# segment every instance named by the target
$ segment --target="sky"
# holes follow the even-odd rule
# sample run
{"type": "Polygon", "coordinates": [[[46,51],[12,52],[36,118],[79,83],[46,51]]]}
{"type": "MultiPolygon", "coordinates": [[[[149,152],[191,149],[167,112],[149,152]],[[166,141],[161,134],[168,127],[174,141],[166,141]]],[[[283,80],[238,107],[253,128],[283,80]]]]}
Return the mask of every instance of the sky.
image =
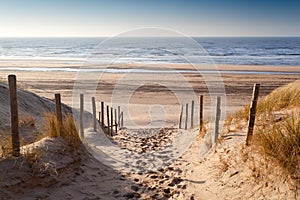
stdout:
{"type": "Polygon", "coordinates": [[[113,36],[134,29],[146,27],[158,27],[170,29],[177,31],[189,36],[300,36],[300,0],[284,0],[280,1],[262,0],[165,0],[0,0],[0,37],[90,37],[113,36]]]}

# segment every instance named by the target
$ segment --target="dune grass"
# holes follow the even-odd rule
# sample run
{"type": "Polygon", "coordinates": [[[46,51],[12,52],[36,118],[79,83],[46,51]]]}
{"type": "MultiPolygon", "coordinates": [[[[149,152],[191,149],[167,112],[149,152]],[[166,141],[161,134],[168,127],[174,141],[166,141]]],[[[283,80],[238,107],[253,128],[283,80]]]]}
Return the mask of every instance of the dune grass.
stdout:
{"type": "Polygon", "coordinates": [[[73,149],[74,150],[78,150],[79,148],[82,144],[81,140],[78,134],[78,129],[75,121],[72,116],[68,115],[65,116],[65,122],[60,126],[56,119],[56,116],[52,113],[48,113],[46,119],[46,133],[51,137],[61,137],[68,142],[68,143],[73,149]]]}
{"type": "MultiPolygon", "coordinates": [[[[292,113],[289,117],[279,122],[267,125],[263,127],[261,126],[257,127],[255,134],[253,138],[253,144],[260,150],[261,154],[270,157],[274,160],[291,174],[293,175],[300,172],[299,165],[300,167],[300,119],[299,114],[292,113]]],[[[300,110],[297,111],[300,112],[300,110]]]]}
{"type": "MultiPolygon", "coordinates": [[[[74,152],[78,150],[82,145],[81,139],[78,134],[78,129],[76,125],[75,121],[72,116],[68,115],[65,116],[64,122],[61,127],[57,122],[55,114],[51,113],[46,113],[46,119],[44,123],[45,127],[45,131],[37,136],[34,141],[38,141],[46,137],[62,137],[68,144],[74,152]]],[[[12,146],[11,133],[8,134],[0,130],[0,140],[1,138],[0,147],[0,158],[3,159],[10,157],[12,154],[12,146]]],[[[31,160],[36,160],[37,157],[41,157],[40,152],[35,152],[33,148],[30,152],[25,152],[23,156],[30,161],[31,160]]],[[[32,117],[27,117],[28,120],[20,120],[20,125],[29,123],[34,125],[34,121],[32,117]]],[[[24,142],[21,137],[21,146],[29,144],[24,142]]]]}
{"type": "Polygon", "coordinates": [[[1,141],[0,145],[1,149],[0,150],[0,159],[4,159],[10,156],[11,156],[12,150],[12,144],[11,135],[9,134],[10,135],[3,133],[5,132],[0,131],[1,141]]]}
{"type": "MultiPolygon", "coordinates": [[[[257,148],[262,156],[266,156],[276,162],[293,177],[296,174],[300,175],[300,115],[299,117],[300,109],[300,81],[296,81],[276,89],[267,96],[259,100],[257,106],[256,120],[255,124],[256,124],[252,143],[256,150],[257,148]],[[275,115],[278,113],[283,113],[284,117],[279,117],[275,115]]],[[[246,122],[249,117],[249,104],[235,113],[228,121],[235,121],[236,124],[240,121],[246,122]]]]}
{"type": "Polygon", "coordinates": [[[300,80],[298,80],[282,87],[278,88],[272,92],[267,96],[260,101],[259,101],[257,109],[258,112],[268,112],[277,111],[283,109],[287,109],[295,107],[300,107],[300,80]]]}
{"type": "MultiPolygon", "coordinates": [[[[284,109],[288,109],[296,107],[300,107],[300,80],[296,81],[276,89],[270,93],[270,94],[263,98],[258,101],[257,108],[257,114],[269,114],[275,111],[278,111],[284,109]]],[[[249,116],[250,104],[249,104],[240,109],[232,116],[236,119],[242,120],[246,121],[249,120],[249,116]]]]}

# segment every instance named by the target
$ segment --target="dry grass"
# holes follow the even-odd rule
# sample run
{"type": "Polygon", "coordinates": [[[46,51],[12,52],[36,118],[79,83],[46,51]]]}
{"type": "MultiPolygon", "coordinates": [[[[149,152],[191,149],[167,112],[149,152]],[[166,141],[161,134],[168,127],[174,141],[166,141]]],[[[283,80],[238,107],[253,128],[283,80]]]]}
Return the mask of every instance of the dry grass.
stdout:
{"type": "Polygon", "coordinates": [[[79,148],[82,144],[81,140],[78,134],[78,129],[75,121],[72,116],[69,115],[65,116],[65,122],[60,126],[56,119],[56,116],[52,113],[48,114],[47,113],[46,122],[46,130],[47,134],[51,137],[61,137],[67,141],[69,145],[74,149],[72,150],[78,150],[79,148]]]}
{"type": "Polygon", "coordinates": [[[10,134],[6,134],[0,131],[1,140],[0,147],[1,147],[0,152],[0,160],[3,159],[10,157],[12,152],[12,143],[11,136],[10,134]]]}
{"type": "MultiPolygon", "coordinates": [[[[3,160],[11,157],[12,155],[12,141],[11,134],[6,134],[1,132],[0,135],[2,139],[0,145],[1,149],[0,150],[0,160],[3,160]]],[[[42,152],[33,147],[33,145],[32,144],[32,148],[26,148],[25,152],[24,149],[22,152],[22,146],[21,149],[21,156],[24,157],[29,166],[32,167],[38,163],[42,155],[42,152]]],[[[25,142],[20,142],[23,143],[25,142]]]]}
{"type": "Polygon", "coordinates": [[[289,109],[295,107],[300,107],[300,80],[298,80],[282,87],[278,88],[272,92],[267,96],[258,102],[257,111],[259,113],[271,112],[276,111],[283,109],[289,109]]]}
{"type": "Polygon", "coordinates": [[[58,124],[56,118],[56,116],[52,113],[47,113],[46,116],[46,120],[45,125],[46,123],[46,128],[45,132],[48,136],[52,137],[56,137],[60,136],[61,132],[61,130],[59,130],[58,124]]]}
{"type": "Polygon", "coordinates": [[[19,117],[19,126],[35,127],[33,126],[35,126],[35,122],[33,117],[30,115],[27,115],[19,117]]]}
{"type": "Polygon", "coordinates": [[[232,117],[237,120],[242,120],[247,121],[249,120],[250,104],[243,107],[243,108],[235,112],[232,117]]]}
{"type": "MultiPolygon", "coordinates": [[[[67,115],[64,119],[64,123],[61,125],[57,122],[55,114],[47,114],[46,120],[45,124],[46,128],[45,134],[41,135],[44,137],[60,137],[64,139],[70,148],[70,151],[77,155],[76,153],[82,148],[82,143],[78,135],[78,130],[76,126],[75,122],[72,116],[67,115]]],[[[25,159],[27,163],[32,170],[33,174],[48,174],[52,176],[57,176],[58,172],[50,163],[43,161],[45,150],[37,146],[36,147],[34,143],[29,145],[23,150],[22,155],[25,159]]]]}
{"type": "MultiPolygon", "coordinates": [[[[78,150],[82,145],[82,143],[78,134],[78,129],[74,120],[72,116],[65,116],[65,121],[61,127],[57,124],[56,116],[52,113],[47,115],[45,125],[46,129],[44,133],[40,133],[34,137],[34,141],[38,141],[48,136],[53,137],[62,137],[68,144],[72,149],[74,151],[78,150]]],[[[11,134],[7,134],[1,131],[0,132],[0,140],[1,138],[0,147],[0,159],[4,159],[10,157],[12,154],[12,145],[11,134]]],[[[30,165],[36,163],[41,156],[41,152],[37,152],[35,149],[31,149],[23,153],[23,155],[30,165]]],[[[35,123],[33,118],[29,116],[21,118],[20,122],[20,126],[27,126],[34,127],[35,123]]],[[[28,145],[28,142],[24,141],[20,138],[22,145],[28,145]]]]}
{"type": "Polygon", "coordinates": [[[224,156],[220,155],[219,158],[219,162],[217,166],[218,170],[217,177],[221,177],[222,175],[223,174],[230,169],[230,160],[229,162],[227,157],[225,158],[224,156]]]}
{"type": "MultiPolygon", "coordinates": [[[[267,96],[259,100],[257,107],[257,114],[266,114],[270,113],[284,109],[288,109],[296,107],[300,107],[300,80],[296,81],[276,89],[273,91],[267,96]]],[[[250,104],[248,104],[241,109],[234,113],[232,117],[238,120],[248,121],[249,120],[249,116],[250,104]]]]}
{"type": "Polygon", "coordinates": [[[207,122],[209,121],[203,121],[203,123],[202,130],[199,129],[199,131],[197,137],[200,139],[204,137],[207,132],[209,123],[207,122]]]}
{"type": "MultiPolygon", "coordinates": [[[[300,176],[300,118],[299,114],[291,113],[293,109],[296,113],[300,113],[300,81],[296,81],[282,87],[278,88],[265,97],[258,101],[256,119],[256,125],[253,140],[253,145],[255,149],[259,149],[260,154],[264,157],[268,158],[279,164],[285,172],[292,176],[300,176]],[[281,117],[276,117],[278,112],[281,113],[286,113],[281,117]]],[[[228,121],[229,126],[233,123],[247,122],[249,115],[249,105],[247,105],[233,115],[228,121]]]]}
{"type": "Polygon", "coordinates": [[[253,144],[257,146],[261,151],[262,154],[271,157],[281,166],[285,169],[291,174],[299,173],[300,159],[300,117],[296,114],[292,114],[290,117],[282,121],[275,123],[271,123],[270,125],[262,127],[257,127],[255,134],[253,140],[254,138],[253,144]]]}
{"type": "Polygon", "coordinates": [[[68,115],[67,115],[65,119],[64,132],[64,134],[62,136],[74,150],[78,150],[79,148],[82,144],[82,142],[80,138],[78,133],[78,129],[76,125],[75,121],[72,116],[68,115]]]}
{"type": "Polygon", "coordinates": [[[23,155],[27,162],[29,166],[30,167],[32,168],[36,166],[37,165],[39,165],[41,157],[42,157],[43,153],[42,151],[38,149],[33,147],[34,148],[27,148],[25,152],[23,152],[23,155]]]}

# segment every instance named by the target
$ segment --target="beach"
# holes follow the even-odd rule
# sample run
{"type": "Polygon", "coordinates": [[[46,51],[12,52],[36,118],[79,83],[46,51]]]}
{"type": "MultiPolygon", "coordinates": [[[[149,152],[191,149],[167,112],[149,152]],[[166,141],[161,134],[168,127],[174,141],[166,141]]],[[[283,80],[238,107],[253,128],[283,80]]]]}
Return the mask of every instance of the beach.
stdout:
{"type": "MultiPolygon", "coordinates": [[[[157,75],[141,73],[135,73],[131,75],[130,72],[110,73],[99,73],[90,73],[94,76],[86,75],[90,78],[91,86],[87,85],[85,93],[88,93],[89,87],[94,88],[96,83],[96,90],[94,94],[97,102],[103,101],[109,105],[116,104],[128,103],[134,108],[138,107],[141,109],[132,109],[132,116],[140,125],[149,122],[146,109],[150,108],[142,105],[163,105],[169,110],[167,118],[170,122],[169,125],[178,125],[179,111],[180,106],[177,95],[188,99],[191,93],[187,87],[181,84],[169,74],[157,75]],[[116,86],[121,84],[124,89],[117,99],[113,99],[112,96],[116,86]],[[126,89],[132,85],[138,86],[135,91],[131,94],[130,99],[121,96],[126,96],[126,89]],[[124,75],[130,75],[130,79],[120,84],[119,82],[124,75]],[[148,78],[152,81],[156,82],[154,86],[149,83],[145,85],[140,85],[148,78]],[[177,94],[173,94],[167,87],[174,87],[177,94]],[[166,86],[157,86],[157,84],[167,82],[166,86]],[[94,80],[96,76],[100,80],[94,80]],[[133,110],[137,110],[136,114],[133,110]]],[[[252,93],[253,85],[257,83],[261,84],[260,97],[267,95],[274,89],[300,78],[300,68],[291,66],[278,67],[274,66],[228,65],[216,65],[215,70],[219,70],[220,82],[225,89],[226,101],[225,100],[226,115],[232,114],[240,107],[250,103],[252,93]],[[254,72],[249,75],[249,71],[254,72]]],[[[62,97],[62,102],[70,106],[74,106],[73,91],[79,72],[75,71],[71,72],[62,69],[80,69],[81,63],[73,64],[36,62],[25,62],[21,63],[13,62],[6,63],[1,61],[0,67],[0,76],[2,81],[6,80],[8,74],[13,74],[17,75],[18,83],[20,87],[35,93],[43,97],[54,99],[54,93],[60,93],[62,97]],[[62,71],[35,71],[35,67],[42,68],[58,68],[62,71]],[[4,67],[16,67],[16,65],[26,70],[1,70],[4,67]]],[[[211,116],[211,97],[207,85],[201,73],[182,73],[185,81],[187,81],[195,92],[195,96],[204,95],[204,108],[206,112],[204,116],[208,121],[211,116]]],[[[191,70],[192,66],[187,64],[171,64],[167,66],[173,70],[191,70]]],[[[116,70],[121,69],[139,67],[144,65],[117,64],[109,67],[116,70]]],[[[86,109],[91,112],[91,107],[87,105],[86,109]]],[[[157,64],[149,66],[153,67],[161,67],[157,64]]],[[[97,103],[97,111],[101,104],[97,103]]]]}
{"type": "MultiPolygon", "coordinates": [[[[68,171],[67,177],[59,174],[58,178],[42,181],[42,189],[36,189],[36,184],[30,184],[23,190],[24,194],[16,194],[21,197],[54,199],[66,195],[71,198],[91,196],[115,199],[155,199],[159,198],[174,199],[221,199],[232,198],[233,189],[235,198],[240,198],[240,194],[246,194],[250,190],[249,198],[253,195],[259,198],[263,195],[284,198],[292,198],[289,186],[278,179],[274,178],[272,174],[266,176],[272,187],[266,187],[263,192],[258,192],[252,180],[253,174],[250,167],[245,168],[240,154],[249,156],[253,161],[244,163],[248,165],[257,165],[260,161],[254,159],[255,155],[248,155],[250,150],[243,147],[246,136],[245,124],[236,130],[230,131],[224,137],[224,142],[210,151],[210,137],[198,135],[199,131],[197,126],[192,127],[188,126],[188,130],[178,129],[180,107],[178,96],[190,100],[190,86],[197,98],[200,94],[204,96],[204,119],[209,125],[214,122],[209,119],[215,115],[215,106],[210,102],[215,100],[215,96],[208,89],[207,84],[212,84],[203,78],[204,74],[189,71],[194,69],[191,65],[177,64],[170,64],[168,68],[186,71],[182,74],[183,80],[175,79],[169,72],[163,74],[134,72],[128,81],[119,82],[125,75],[117,70],[144,66],[142,65],[119,64],[111,66],[115,73],[83,73],[91,78],[82,80],[86,101],[85,110],[91,112],[90,96],[94,95],[97,102],[97,110],[100,110],[100,100],[109,106],[129,104],[130,120],[124,119],[124,127],[113,137],[108,137],[100,131],[94,132],[90,127],[91,116],[86,124],[84,144],[89,153],[81,155],[81,161],[68,161],[78,163],[76,166],[67,166],[63,160],[58,160],[55,165],[61,172],[68,171]],[[163,107],[168,114],[162,115],[150,106],[159,105],[163,107]],[[154,79],[155,82],[142,85],[140,81],[154,79]],[[174,87],[175,94],[162,84],[174,87]],[[121,93],[113,93],[121,85],[121,93]],[[185,85],[179,81],[188,81],[190,85],[185,85]],[[132,85],[137,89],[133,93],[130,89],[132,85]],[[131,92],[129,102],[125,94],[131,92]],[[236,154],[234,149],[242,149],[236,154]],[[232,167],[228,167],[226,163],[232,163],[232,167]],[[104,186],[102,180],[104,176],[106,181],[104,186]],[[133,120],[136,124],[129,124],[133,120]],[[59,186],[61,190],[54,190],[59,186]],[[245,181],[250,183],[242,185],[245,181]],[[274,193],[274,188],[279,191],[274,193]],[[116,187],[120,185],[123,189],[116,187]],[[94,79],[99,76],[99,80],[94,79]],[[153,122],[149,127],[149,122],[153,122]],[[236,181],[230,184],[232,180],[236,181]]],[[[40,105],[38,97],[26,99],[27,103],[20,105],[23,117],[23,110],[33,114],[34,118],[40,119],[42,115],[35,109],[45,104],[49,105],[54,98],[54,93],[60,93],[63,103],[69,106],[74,106],[74,98],[79,101],[79,94],[73,92],[78,80],[78,71],[65,69],[80,69],[81,64],[49,63],[42,62],[32,63],[8,63],[1,63],[1,67],[20,67],[26,70],[0,70],[1,81],[6,82],[8,74],[16,74],[18,87],[50,100],[40,105]],[[36,105],[26,105],[35,98],[36,105]],[[61,69],[43,71],[44,68],[61,69]]],[[[258,66],[218,65],[213,70],[209,69],[210,73],[219,75],[216,85],[224,85],[226,99],[223,112],[229,116],[242,107],[250,103],[254,83],[261,84],[259,98],[264,97],[276,88],[300,79],[300,68],[290,66],[280,67],[258,66]]],[[[6,197],[12,197],[14,189],[18,187],[10,181],[20,179],[11,175],[3,184],[10,189],[5,191],[6,197]]],[[[29,169],[25,168],[18,176],[25,182],[29,181],[26,174],[29,169]]],[[[51,163],[55,157],[48,149],[44,154],[51,163]]],[[[13,174],[15,169],[9,164],[4,163],[6,170],[13,174]]],[[[262,165],[260,173],[265,174],[269,165],[262,165]]],[[[162,68],[160,64],[152,65],[147,64],[146,68],[162,68]]],[[[45,147],[38,144],[40,149],[51,148],[52,142],[45,147]]],[[[220,127],[221,132],[228,131],[228,127],[220,127]]],[[[258,184],[267,184],[263,178],[258,184]]],[[[30,132],[31,128],[24,133],[30,132]]]]}
{"type": "Polygon", "coordinates": [[[300,1],[279,2],[263,1],[182,1],[72,1],[16,1],[2,0],[0,6],[0,199],[45,200],[65,199],[70,200],[198,200],[283,199],[300,200],[300,11],[300,1]]]}

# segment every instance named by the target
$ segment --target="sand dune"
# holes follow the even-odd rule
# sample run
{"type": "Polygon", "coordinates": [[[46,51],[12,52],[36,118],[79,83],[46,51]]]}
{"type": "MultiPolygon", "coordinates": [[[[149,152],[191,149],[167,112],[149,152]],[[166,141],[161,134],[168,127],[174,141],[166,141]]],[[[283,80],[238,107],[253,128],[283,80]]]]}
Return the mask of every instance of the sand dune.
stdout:
{"type": "Polygon", "coordinates": [[[83,149],[82,149],[75,154],[66,143],[63,139],[44,138],[40,141],[22,148],[29,154],[27,151],[34,151],[34,155],[40,153],[40,157],[32,160],[28,164],[28,155],[20,158],[13,158],[0,161],[0,174],[1,178],[0,185],[0,198],[3,199],[75,199],[114,199],[121,197],[127,193],[127,189],[131,183],[125,179],[117,172],[99,162],[83,149]]]}

